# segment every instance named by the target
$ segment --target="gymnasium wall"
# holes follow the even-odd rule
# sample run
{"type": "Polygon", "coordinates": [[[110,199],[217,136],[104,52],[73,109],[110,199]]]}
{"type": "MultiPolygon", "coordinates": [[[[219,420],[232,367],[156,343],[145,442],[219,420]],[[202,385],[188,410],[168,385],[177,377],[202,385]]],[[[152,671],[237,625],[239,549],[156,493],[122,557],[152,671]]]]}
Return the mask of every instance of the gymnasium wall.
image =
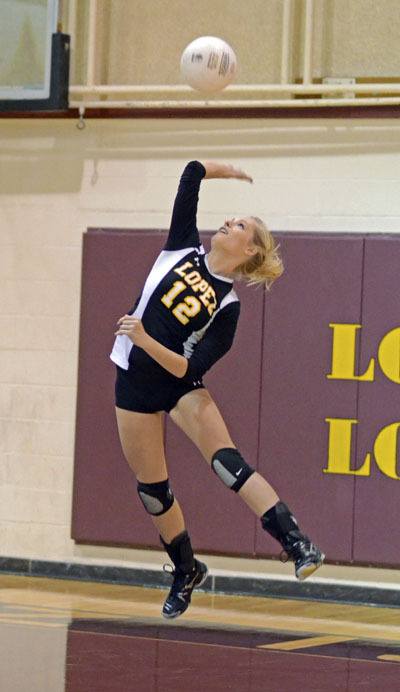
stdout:
{"type": "MultiPolygon", "coordinates": [[[[324,548],[329,560],[386,565],[398,564],[396,548],[400,543],[386,528],[399,522],[397,444],[399,423],[400,301],[395,289],[400,271],[400,235],[276,233],[287,272],[268,294],[237,284],[242,310],[233,349],[204,378],[224,417],[233,440],[251,466],[268,479],[301,522],[302,529],[324,548]]],[[[115,369],[107,360],[116,314],[124,314],[141,292],[145,280],[166,239],[166,233],[112,229],[90,229],[84,237],[80,343],[72,535],[77,541],[159,547],[159,538],[140,503],[130,501],[136,484],[122,454],[114,419],[113,400],[115,369]]],[[[197,550],[263,556],[280,554],[280,545],[263,532],[255,515],[217,480],[198,451],[167,417],[165,443],[171,484],[184,509],[187,525],[197,550]]],[[[210,234],[201,234],[207,252],[210,246],[210,234]]]]}
{"type": "MultiPolygon", "coordinates": [[[[188,43],[198,36],[207,35],[219,36],[230,42],[240,58],[237,83],[279,83],[280,77],[283,0],[217,0],[203,0],[193,3],[182,0],[171,0],[167,3],[159,0],[98,0],[97,26],[98,46],[97,82],[103,84],[180,84],[179,63],[176,58],[188,43]]],[[[312,77],[317,80],[326,77],[355,77],[359,79],[381,77],[398,78],[398,39],[400,28],[400,19],[397,0],[318,0],[314,5],[312,77]]],[[[87,35],[89,3],[81,2],[78,6],[78,18],[74,59],[73,84],[82,83],[87,72],[85,39],[87,35]]],[[[293,0],[293,35],[291,65],[294,78],[302,78],[304,16],[305,0],[293,0]]],[[[69,3],[63,2],[65,27],[69,3]]]]}
{"type": "MultiPolygon", "coordinates": [[[[234,181],[210,181],[203,185],[199,215],[199,228],[214,229],[226,215],[255,213],[265,218],[274,231],[324,233],[397,233],[400,227],[399,167],[400,127],[397,120],[264,120],[194,121],[188,120],[88,121],[85,131],[77,131],[74,121],[2,121],[0,132],[0,172],[2,183],[0,199],[0,348],[1,497],[0,502],[1,555],[70,561],[86,559],[111,560],[116,554],[127,565],[133,560],[130,550],[113,552],[106,548],[76,545],[70,538],[78,362],[82,242],[87,227],[166,229],[179,174],[186,161],[195,157],[235,161],[255,176],[253,187],[234,181]]],[[[362,357],[376,356],[376,348],[387,329],[379,324],[362,357]]],[[[326,412],[328,416],[352,418],[339,407],[326,412]]],[[[381,312],[385,313],[388,297],[382,297],[381,312]]],[[[138,502],[133,487],[132,503],[138,502]]],[[[391,481],[395,493],[398,481],[391,481]]]]}

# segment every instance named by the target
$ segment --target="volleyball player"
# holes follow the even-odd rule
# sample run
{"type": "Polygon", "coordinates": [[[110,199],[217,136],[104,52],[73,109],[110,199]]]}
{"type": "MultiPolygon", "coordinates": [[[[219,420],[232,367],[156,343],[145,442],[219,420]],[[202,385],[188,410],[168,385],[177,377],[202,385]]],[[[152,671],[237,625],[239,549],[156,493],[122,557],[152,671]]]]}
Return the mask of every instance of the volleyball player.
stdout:
{"type": "Polygon", "coordinates": [[[241,498],[260,519],[262,527],[279,542],[287,556],[294,561],[296,578],[304,580],[322,564],[324,555],[299,528],[296,520],[287,506],[263,477],[251,467],[236,448],[219,410],[202,381],[204,374],[232,347],[241,305],[233,287],[234,279],[268,287],[282,274],[283,266],[273,236],[258,217],[234,218],[227,220],[211,238],[211,251],[206,255],[199,238],[196,221],[199,188],[203,178],[234,178],[253,182],[241,169],[223,163],[191,161],[183,171],[173,209],[170,230],[166,244],[149,273],[141,294],[132,309],[118,320],[115,343],[110,357],[117,366],[116,388],[116,417],[123,452],[136,477],[138,494],[160,535],[161,542],[174,565],[172,585],[162,611],[166,618],[177,617],[187,609],[193,589],[203,583],[207,576],[207,566],[195,558],[180,506],[169,484],[163,441],[164,411],[180,427],[198,448],[220,480],[241,498]]]}

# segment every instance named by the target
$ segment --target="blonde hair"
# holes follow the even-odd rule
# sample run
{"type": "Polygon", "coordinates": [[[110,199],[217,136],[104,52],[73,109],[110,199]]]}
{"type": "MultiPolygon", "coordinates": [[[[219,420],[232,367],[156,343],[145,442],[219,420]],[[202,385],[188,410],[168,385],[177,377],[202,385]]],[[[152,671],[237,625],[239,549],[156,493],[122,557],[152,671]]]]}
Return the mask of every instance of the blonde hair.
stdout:
{"type": "Polygon", "coordinates": [[[237,280],[245,280],[248,285],[264,285],[267,290],[269,290],[273,282],[281,276],[284,269],[282,260],[278,251],[279,247],[266,225],[260,218],[252,216],[251,218],[255,223],[253,241],[257,248],[257,252],[242,264],[236,268],[235,272],[237,280]]]}

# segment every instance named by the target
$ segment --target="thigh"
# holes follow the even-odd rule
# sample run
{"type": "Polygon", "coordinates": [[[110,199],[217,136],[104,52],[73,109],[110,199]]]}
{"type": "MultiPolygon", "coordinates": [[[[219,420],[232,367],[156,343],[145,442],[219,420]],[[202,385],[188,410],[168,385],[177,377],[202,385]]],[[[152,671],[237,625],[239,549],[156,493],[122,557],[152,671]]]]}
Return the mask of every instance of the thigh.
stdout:
{"type": "Polygon", "coordinates": [[[175,423],[192,441],[198,448],[210,464],[212,457],[217,450],[226,447],[235,447],[221,414],[218,408],[207,389],[200,389],[191,391],[182,397],[170,412],[170,416],[175,423]]]}
{"type": "Polygon", "coordinates": [[[150,413],[140,413],[123,409],[116,407],[117,425],[122,448],[126,459],[138,479],[143,482],[157,482],[166,479],[168,475],[166,465],[164,446],[164,412],[150,413]]]}

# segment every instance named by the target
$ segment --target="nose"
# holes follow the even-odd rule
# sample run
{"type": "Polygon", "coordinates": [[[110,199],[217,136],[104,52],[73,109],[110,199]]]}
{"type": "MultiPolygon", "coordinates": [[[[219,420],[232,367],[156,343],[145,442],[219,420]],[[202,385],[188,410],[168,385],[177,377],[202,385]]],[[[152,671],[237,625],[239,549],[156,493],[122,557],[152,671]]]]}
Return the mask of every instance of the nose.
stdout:
{"type": "Polygon", "coordinates": [[[225,226],[229,228],[232,222],[232,220],[225,220],[225,226]]]}

